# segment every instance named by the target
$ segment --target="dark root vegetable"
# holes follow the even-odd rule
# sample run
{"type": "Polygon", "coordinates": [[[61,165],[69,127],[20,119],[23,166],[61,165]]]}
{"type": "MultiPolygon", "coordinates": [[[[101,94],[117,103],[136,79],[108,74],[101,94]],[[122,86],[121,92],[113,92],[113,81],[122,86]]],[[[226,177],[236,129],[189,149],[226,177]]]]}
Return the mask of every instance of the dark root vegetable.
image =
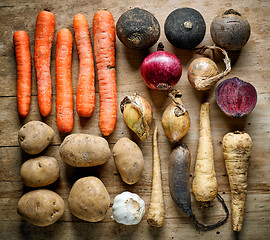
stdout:
{"type": "Polygon", "coordinates": [[[194,60],[193,60],[188,69],[188,79],[192,86],[198,90],[201,91],[208,90],[216,84],[219,80],[225,76],[231,71],[231,67],[230,60],[226,51],[223,49],[219,47],[215,46],[204,46],[200,48],[199,49],[196,53],[202,54],[204,51],[208,49],[213,50],[217,50],[223,53],[224,57],[224,62],[226,67],[224,71],[220,73],[218,73],[218,68],[214,61],[210,59],[205,57],[201,57],[194,60]]]}
{"type": "Polygon", "coordinates": [[[248,21],[244,18],[236,10],[230,9],[226,11],[220,16],[216,16],[213,20],[210,27],[210,33],[213,40],[216,44],[228,51],[239,51],[247,42],[250,36],[250,25],[248,21]]]}
{"type": "Polygon", "coordinates": [[[190,49],[195,47],[201,43],[205,35],[206,29],[206,25],[204,20],[201,14],[197,10],[190,8],[179,8],[170,13],[166,19],[164,28],[165,30],[165,34],[169,42],[173,45],[178,48],[185,49],[190,49]]]}
{"type": "Polygon", "coordinates": [[[174,148],[169,157],[169,187],[171,196],[177,207],[193,220],[199,229],[205,231],[214,229],[222,225],[228,220],[229,213],[228,209],[224,201],[221,196],[217,193],[217,199],[222,205],[226,214],[226,216],[215,224],[211,225],[206,225],[198,221],[193,213],[191,205],[190,180],[190,165],[191,157],[189,149],[186,145],[182,143],[175,148],[174,148]]]}
{"type": "Polygon", "coordinates": [[[147,11],[139,8],[134,8],[123,13],[118,20],[116,26],[116,32],[119,39],[124,45],[130,48],[137,49],[146,49],[152,47],[158,40],[160,36],[160,26],[157,20],[154,15],[147,11]]]}
{"type": "Polygon", "coordinates": [[[164,51],[164,46],[160,41],[156,52],[152,53],[145,58],[141,66],[141,74],[145,83],[150,89],[163,91],[169,89],[173,86],[177,84],[182,74],[182,65],[178,57],[168,51],[164,51]]]}
{"type": "Polygon", "coordinates": [[[215,92],[216,100],[217,104],[220,108],[227,116],[235,118],[243,117],[250,113],[254,108],[257,102],[257,93],[255,87],[251,84],[247,82],[243,81],[236,77],[229,79],[225,80],[218,85],[215,92]]]}

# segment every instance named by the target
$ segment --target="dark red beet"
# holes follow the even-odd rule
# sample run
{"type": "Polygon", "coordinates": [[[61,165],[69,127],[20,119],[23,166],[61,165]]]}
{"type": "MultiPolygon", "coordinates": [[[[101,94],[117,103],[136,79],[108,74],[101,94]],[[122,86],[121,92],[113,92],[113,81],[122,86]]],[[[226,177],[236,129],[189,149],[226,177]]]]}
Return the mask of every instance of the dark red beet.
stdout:
{"type": "Polygon", "coordinates": [[[235,118],[243,117],[250,113],[254,108],[257,102],[257,93],[255,87],[251,84],[247,82],[243,81],[236,77],[225,80],[217,86],[215,94],[217,103],[220,108],[227,116],[235,118]]]}

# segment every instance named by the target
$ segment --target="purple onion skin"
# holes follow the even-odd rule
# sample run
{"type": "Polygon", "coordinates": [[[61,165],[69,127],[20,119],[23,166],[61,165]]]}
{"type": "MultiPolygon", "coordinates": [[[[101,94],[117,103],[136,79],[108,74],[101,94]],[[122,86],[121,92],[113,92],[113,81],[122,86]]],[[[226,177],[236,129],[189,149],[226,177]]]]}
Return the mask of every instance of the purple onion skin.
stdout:
{"type": "Polygon", "coordinates": [[[159,44],[158,51],[152,53],[145,58],[141,66],[141,74],[144,81],[147,86],[151,89],[160,91],[164,91],[169,89],[173,86],[177,84],[182,74],[182,65],[179,59],[173,54],[169,52],[163,50],[163,45],[159,44]]]}
{"type": "Polygon", "coordinates": [[[243,81],[236,77],[229,79],[225,80],[218,85],[215,92],[216,100],[218,106],[224,113],[226,115],[233,118],[238,118],[243,117],[250,113],[254,108],[257,102],[257,93],[255,87],[251,84],[247,82],[243,81]]]}

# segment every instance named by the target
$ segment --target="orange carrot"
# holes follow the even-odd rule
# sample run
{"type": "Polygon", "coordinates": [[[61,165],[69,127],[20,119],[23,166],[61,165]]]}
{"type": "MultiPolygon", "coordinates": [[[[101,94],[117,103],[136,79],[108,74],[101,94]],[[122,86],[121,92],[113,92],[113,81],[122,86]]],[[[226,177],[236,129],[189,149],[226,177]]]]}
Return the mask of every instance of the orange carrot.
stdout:
{"type": "Polygon", "coordinates": [[[37,83],[38,102],[40,111],[41,114],[45,117],[49,115],[51,108],[51,76],[50,71],[51,49],[54,34],[55,24],[55,18],[53,13],[46,11],[41,11],[37,17],[36,24],[35,47],[35,52],[34,56],[35,60],[35,64],[37,83]]]}
{"type": "Polygon", "coordinates": [[[101,133],[106,136],[110,135],[114,130],[117,118],[117,91],[116,82],[115,59],[115,27],[114,20],[112,15],[109,11],[105,10],[100,10],[95,13],[93,20],[94,49],[95,53],[96,60],[97,72],[99,84],[99,97],[100,105],[99,126],[101,133]]]}
{"type": "Polygon", "coordinates": [[[77,90],[76,105],[77,112],[80,117],[90,117],[94,111],[95,103],[95,87],[94,82],[95,78],[94,67],[94,62],[89,30],[87,21],[84,15],[80,14],[74,15],[73,25],[77,50],[80,62],[79,71],[79,77],[77,90]]]}
{"type": "Polygon", "coordinates": [[[29,38],[26,32],[24,31],[18,31],[14,33],[13,37],[15,48],[16,59],[17,65],[17,103],[19,115],[22,117],[26,117],[28,115],[30,106],[31,98],[31,57],[29,43],[29,38]]]}
{"type": "Polygon", "coordinates": [[[56,97],[56,109],[57,125],[60,132],[66,133],[71,131],[73,127],[73,96],[71,80],[71,67],[72,45],[73,41],[71,32],[67,29],[62,29],[57,33],[56,50],[56,88],[57,92],[56,97]]]}

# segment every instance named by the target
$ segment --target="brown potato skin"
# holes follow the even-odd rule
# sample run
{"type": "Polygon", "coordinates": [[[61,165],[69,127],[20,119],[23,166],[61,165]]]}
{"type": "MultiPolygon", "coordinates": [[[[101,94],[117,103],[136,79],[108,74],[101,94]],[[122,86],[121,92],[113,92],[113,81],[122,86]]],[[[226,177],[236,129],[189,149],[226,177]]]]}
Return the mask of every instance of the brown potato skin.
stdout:
{"type": "Polygon", "coordinates": [[[123,181],[128,184],[135,184],[140,178],[142,174],[144,167],[144,160],[143,155],[141,150],[137,144],[126,137],[123,137],[117,141],[113,149],[113,155],[115,162],[117,168],[123,181]]]}
{"type": "Polygon", "coordinates": [[[111,154],[110,148],[108,143],[106,139],[102,137],[88,134],[71,134],[65,138],[61,145],[59,149],[60,155],[64,162],[71,166],[76,167],[90,167],[104,164],[110,158],[111,154]]]}
{"type": "Polygon", "coordinates": [[[110,204],[110,197],[108,192],[101,180],[95,177],[85,177],[76,181],[70,191],[68,199],[68,205],[71,213],[75,216],[85,221],[92,222],[96,222],[100,221],[105,217],[106,213],[109,208],[110,204]]]}
{"type": "Polygon", "coordinates": [[[46,124],[40,121],[32,121],[27,123],[19,130],[18,135],[18,140],[21,147],[26,153],[31,154],[37,154],[41,152],[52,142],[54,135],[54,130],[46,124]]]}
{"type": "Polygon", "coordinates": [[[46,186],[54,182],[58,179],[60,170],[58,162],[55,158],[46,156],[41,156],[36,158],[30,159],[23,163],[23,164],[20,171],[21,173],[21,177],[25,185],[31,187],[41,187],[46,186]]]}
{"type": "Polygon", "coordinates": [[[63,199],[56,193],[52,191],[44,189],[39,189],[37,190],[31,191],[23,195],[20,199],[18,203],[17,212],[27,221],[34,225],[42,227],[51,225],[59,219],[63,215],[65,206],[63,199]]]}

